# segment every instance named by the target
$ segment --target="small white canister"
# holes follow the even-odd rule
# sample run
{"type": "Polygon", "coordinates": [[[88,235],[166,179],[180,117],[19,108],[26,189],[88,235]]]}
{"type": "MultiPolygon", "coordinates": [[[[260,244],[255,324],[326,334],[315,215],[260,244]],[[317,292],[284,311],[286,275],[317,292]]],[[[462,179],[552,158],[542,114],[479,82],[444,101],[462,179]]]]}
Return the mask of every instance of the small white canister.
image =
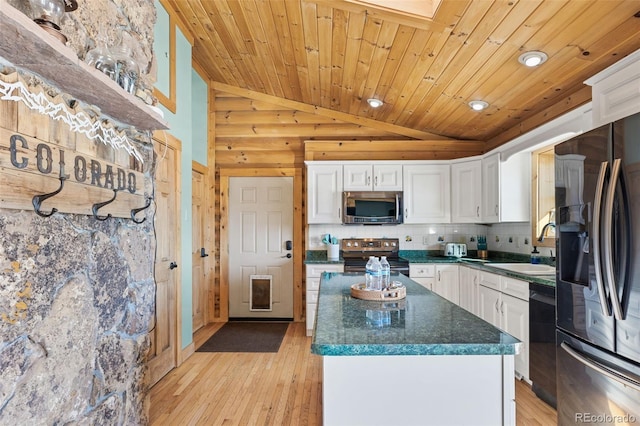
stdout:
{"type": "Polygon", "coordinates": [[[338,244],[328,244],[327,247],[327,259],[330,260],[339,260],[339,253],[340,245],[338,244]]]}

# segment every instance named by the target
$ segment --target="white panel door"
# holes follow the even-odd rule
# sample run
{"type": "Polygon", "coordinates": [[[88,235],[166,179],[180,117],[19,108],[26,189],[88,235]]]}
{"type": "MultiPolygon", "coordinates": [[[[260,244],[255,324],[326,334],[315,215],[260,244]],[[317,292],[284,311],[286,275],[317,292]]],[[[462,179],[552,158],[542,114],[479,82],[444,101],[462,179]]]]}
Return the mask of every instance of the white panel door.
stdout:
{"type": "Polygon", "coordinates": [[[502,329],[517,338],[523,342],[523,346],[519,354],[515,356],[515,370],[528,380],[529,376],[529,302],[504,294],[501,295],[502,301],[500,307],[502,315],[502,329]]]}
{"type": "Polygon", "coordinates": [[[341,211],[343,184],[343,176],[342,165],[332,165],[307,165],[307,222],[310,224],[342,224],[342,219],[341,211]]]}
{"type": "Polygon", "coordinates": [[[451,223],[451,191],[450,166],[446,164],[438,164],[436,165],[407,165],[403,167],[404,206],[405,212],[404,222],[408,224],[415,223],[451,223]]]}
{"type": "Polygon", "coordinates": [[[452,184],[452,223],[479,223],[481,219],[482,187],[482,164],[480,160],[474,160],[460,163],[455,163],[451,166],[452,184]]]}
{"type": "Polygon", "coordinates": [[[479,295],[478,316],[496,327],[501,327],[501,315],[499,309],[500,298],[501,294],[500,292],[486,287],[480,284],[479,289],[479,295]]]}
{"type": "MultiPolygon", "coordinates": [[[[293,318],[293,251],[287,247],[287,241],[293,241],[293,177],[231,177],[229,184],[229,318],[293,318]],[[270,308],[264,308],[262,302],[251,304],[251,275],[266,275],[272,277],[271,285],[270,308]]],[[[262,291],[265,289],[254,287],[254,291],[262,291]]]]}
{"type": "Polygon", "coordinates": [[[403,188],[403,178],[402,165],[388,164],[379,164],[374,166],[373,171],[373,189],[377,191],[401,191],[403,188]]]}
{"type": "Polygon", "coordinates": [[[345,191],[368,191],[372,190],[372,166],[368,164],[345,164],[343,168],[343,183],[345,191]]]}

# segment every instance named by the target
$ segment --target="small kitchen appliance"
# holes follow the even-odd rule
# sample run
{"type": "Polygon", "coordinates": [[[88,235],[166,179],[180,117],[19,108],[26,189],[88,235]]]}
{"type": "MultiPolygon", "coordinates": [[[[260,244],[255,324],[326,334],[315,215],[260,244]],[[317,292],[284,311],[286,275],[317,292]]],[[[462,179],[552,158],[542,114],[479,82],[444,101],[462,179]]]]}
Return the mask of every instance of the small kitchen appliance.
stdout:
{"type": "Polygon", "coordinates": [[[343,194],[343,224],[382,225],[394,225],[403,223],[403,193],[396,191],[364,191],[360,192],[346,191],[343,194]]]}
{"type": "Polygon", "coordinates": [[[456,257],[458,258],[467,256],[467,247],[465,243],[453,243],[449,242],[442,245],[441,255],[448,257],[456,257]]]}

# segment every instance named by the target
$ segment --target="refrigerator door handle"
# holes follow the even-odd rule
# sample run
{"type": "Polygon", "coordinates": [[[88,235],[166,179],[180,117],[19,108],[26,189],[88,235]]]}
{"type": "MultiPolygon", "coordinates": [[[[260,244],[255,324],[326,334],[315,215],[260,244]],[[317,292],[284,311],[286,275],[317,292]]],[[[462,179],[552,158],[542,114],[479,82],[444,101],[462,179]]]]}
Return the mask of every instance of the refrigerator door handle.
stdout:
{"type": "Polygon", "coordinates": [[[598,177],[595,194],[594,207],[593,234],[594,270],[602,312],[606,316],[611,316],[611,312],[609,306],[605,289],[601,261],[601,247],[600,236],[602,200],[604,194],[605,178],[608,168],[608,162],[601,162],[600,171],[598,177]]]}
{"type": "Polygon", "coordinates": [[[607,367],[596,361],[585,356],[570,346],[566,342],[562,342],[560,346],[564,350],[571,356],[586,366],[616,381],[637,391],[640,391],[640,383],[637,381],[625,375],[618,371],[615,371],[607,367]]]}
{"type": "Polygon", "coordinates": [[[605,270],[610,293],[610,298],[612,303],[614,316],[616,320],[624,320],[620,301],[618,297],[614,272],[613,249],[613,231],[612,233],[613,219],[614,201],[616,186],[620,177],[621,159],[615,159],[613,163],[606,202],[606,212],[604,220],[604,226],[606,235],[604,240],[605,262],[605,270]]]}

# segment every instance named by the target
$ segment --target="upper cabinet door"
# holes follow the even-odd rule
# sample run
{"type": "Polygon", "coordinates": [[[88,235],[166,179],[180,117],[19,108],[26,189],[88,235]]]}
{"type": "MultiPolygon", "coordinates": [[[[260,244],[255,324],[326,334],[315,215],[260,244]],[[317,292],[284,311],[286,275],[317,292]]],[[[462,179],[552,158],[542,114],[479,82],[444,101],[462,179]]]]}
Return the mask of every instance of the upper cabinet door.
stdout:
{"type": "Polygon", "coordinates": [[[403,167],[404,206],[405,212],[404,223],[451,223],[451,218],[450,212],[451,208],[451,191],[450,168],[449,164],[437,164],[435,165],[407,165],[403,167]]]}
{"type": "Polygon", "coordinates": [[[482,185],[482,160],[473,160],[465,162],[452,164],[451,168],[452,180],[452,223],[477,223],[481,221],[482,185]]]}
{"type": "Polygon", "coordinates": [[[381,164],[373,166],[373,189],[377,191],[402,191],[403,187],[403,172],[402,165],[390,164],[381,164]]]}
{"type": "Polygon", "coordinates": [[[346,164],[343,166],[344,176],[344,191],[371,191],[373,186],[372,171],[373,167],[369,164],[346,164]]]}
{"type": "Polygon", "coordinates": [[[512,155],[505,161],[501,161],[500,152],[482,159],[482,190],[481,219],[482,223],[514,222],[526,222],[530,220],[531,185],[532,178],[531,173],[531,155],[528,151],[512,155]]]}
{"type": "Polygon", "coordinates": [[[338,224],[342,223],[342,197],[343,177],[341,165],[307,165],[307,222],[311,224],[338,224]]]}
{"type": "Polygon", "coordinates": [[[344,174],[344,191],[402,191],[402,165],[396,164],[345,164],[343,168],[344,174]]]}
{"type": "Polygon", "coordinates": [[[498,153],[487,157],[482,160],[482,193],[481,216],[481,220],[486,223],[496,223],[500,221],[500,154],[498,153]]]}

